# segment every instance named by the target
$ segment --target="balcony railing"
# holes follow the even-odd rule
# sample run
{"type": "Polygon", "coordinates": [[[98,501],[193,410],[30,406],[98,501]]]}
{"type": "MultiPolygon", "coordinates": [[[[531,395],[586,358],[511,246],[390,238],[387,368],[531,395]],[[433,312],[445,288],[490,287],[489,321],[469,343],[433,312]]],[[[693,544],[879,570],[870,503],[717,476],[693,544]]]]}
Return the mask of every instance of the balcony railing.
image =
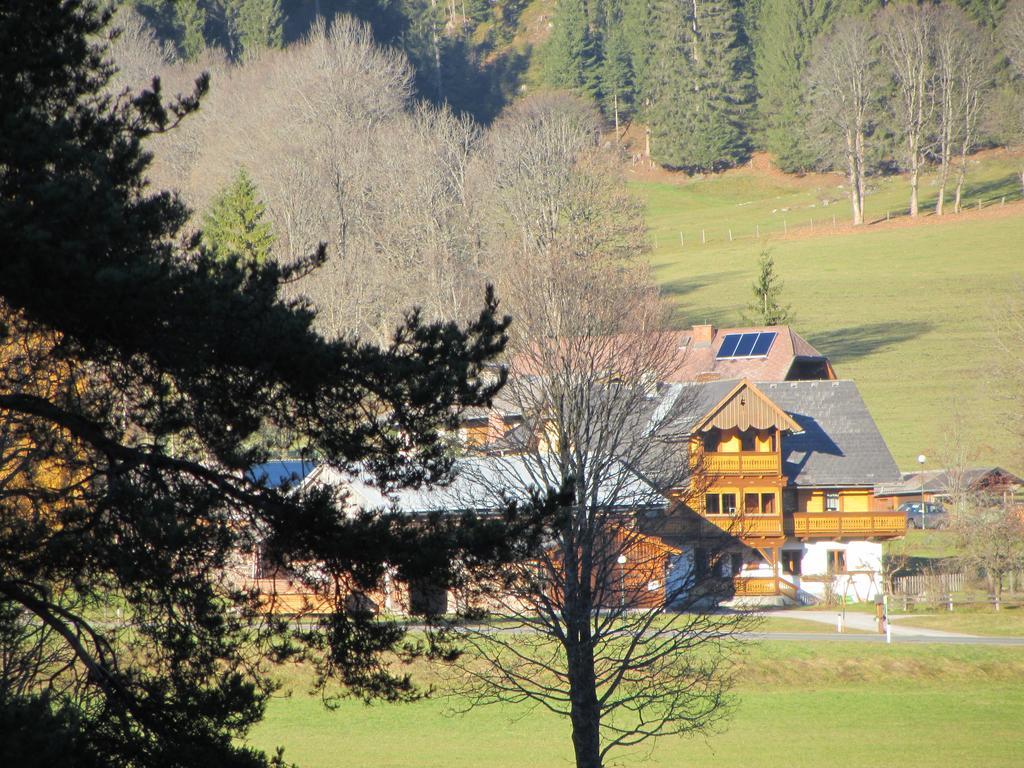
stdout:
{"type": "Polygon", "coordinates": [[[727,533],[736,536],[749,536],[756,537],[783,536],[783,524],[782,517],[777,515],[716,515],[712,514],[704,516],[707,520],[727,533]]]}
{"type": "Polygon", "coordinates": [[[719,476],[766,475],[779,475],[781,471],[780,455],[776,453],[760,452],[745,452],[733,453],[709,452],[703,454],[703,463],[702,467],[707,474],[719,476]]]}
{"type": "Polygon", "coordinates": [[[733,577],[734,597],[756,597],[781,595],[799,603],[798,590],[794,585],[785,579],[774,577],[733,577]]]}
{"type": "Polygon", "coordinates": [[[793,534],[798,537],[809,538],[821,537],[826,538],[854,536],[878,537],[897,537],[905,534],[907,525],[906,515],[901,512],[851,512],[839,513],[794,513],[792,517],[793,521],[793,534]]]}

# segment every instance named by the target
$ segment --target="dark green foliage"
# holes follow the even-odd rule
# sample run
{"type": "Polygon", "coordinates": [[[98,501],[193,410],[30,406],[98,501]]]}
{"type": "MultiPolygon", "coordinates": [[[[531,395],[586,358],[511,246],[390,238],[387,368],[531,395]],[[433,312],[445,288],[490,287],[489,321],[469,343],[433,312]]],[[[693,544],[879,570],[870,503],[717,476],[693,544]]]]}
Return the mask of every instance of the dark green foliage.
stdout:
{"type": "MultiPolygon", "coordinates": [[[[384,349],[350,339],[328,342],[311,330],[312,310],[278,297],[281,283],[324,261],[323,247],[294,268],[214,257],[180,235],[189,213],[175,196],[147,189],[141,140],[192,112],[207,83],[200,79],[196,95],[165,104],[158,89],[118,100],[101,95],[110,73],[99,38],[104,27],[93,5],[80,1],[8,0],[0,9],[0,311],[3,336],[0,359],[0,463],[5,481],[0,510],[0,707],[5,766],[53,757],[50,764],[181,768],[267,765],[267,757],[240,746],[238,739],[261,715],[272,686],[265,675],[266,660],[302,651],[360,696],[414,697],[408,679],[379,665],[379,654],[402,642],[394,624],[347,612],[341,598],[332,617],[301,636],[256,610],[255,596],[223,579],[235,556],[262,541],[271,566],[317,563],[316,576],[342,596],[374,587],[388,563],[405,577],[452,585],[466,578],[465,566],[523,557],[542,532],[534,509],[512,510],[492,520],[412,519],[390,511],[341,516],[335,496],[317,488],[291,494],[250,481],[243,470],[267,456],[252,439],[264,426],[283,430],[340,470],[358,465],[385,489],[446,478],[452,462],[443,437],[461,407],[486,403],[503,382],[485,371],[504,345],[506,324],[489,295],[478,320],[466,326],[426,324],[413,312],[384,349]]],[[[406,657],[435,650],[399,646],[406,657]]]]}
{"type": "Polygon", "coordinates": [[[600,88],[603,112],[614,120],[616,124],[630,116],[633,112],[636,87],[631,52],[626,39],[626,34],[621,23],[615,23],[609,30],[604,42],[604,50],[600,73],[600,88]]]}
{"type": "Polygon", "coordinates": [[[993,30],[998,24],[1007,6],[1007,0],[952,0],[977,23],[981,26],[993,30]]]}
{"type": "Polygon", "coordinates": [[[652,155],[661,165],[695,171],[713,171],[736,165],[747,157],[750,149],[748,124],[753,96],[749,48],[738,22],[738,11],[732,0],[708,0],[683,6],[669,0],[653,0],[653,28],[662,39],[654,43],[650,66],[660,70],[651,79],[656,81],[649,116],[652,138],[652,155]]]}
{"type": "Polygon", "coordinates": [[[280,48],[284,41],[284,12],[281,0],[129,0],[148,18],[162,37],[173,41],[184,58],[194,58],[206,48],[212,46],[220,47],[235,59],[264,48],[280,48]]]}
{"type": "Polygon", "coordinates": [[[591,31],[584,0],[559,0],[553,20],[554,27],[544,51],[544,73],[546,81],[553,86],[593,97],[597,96],[600,73],[597,43],[591,31]]]}
{"type": "Polygon", "coordinates": [[[775,271],[774,260],[768,250],[762,250],[758,261],[759,271],[758,277],[752,287],[753,296],[744,316],[745,322],[754,325],[785,325],[793,321],[790,305],[781,305],[780,300],[783,283],[775,271]]]}
{"type": "Polygon", "coordinates": [[[255,183],[243,167],[234,182],[217,196],[203,220],[203,242],[219,259],[237,257],[249,262],[262,263],[271,256],[274,240],[271,223],[264,218],[265,207],[259,199],[255,183]]]}
{"type": "Polygon", "coordinates": [[[774,154],[779,168],[789,172],[808,170],[815,164],[817,157],[807,133],[808,110],[804,102],[804,73],[814,40],[832,17],[835,7],[831,0],[762,0],[758,24],[756,54],[756,79],[758,94],[758,110],[762,146],[774,154]]]}

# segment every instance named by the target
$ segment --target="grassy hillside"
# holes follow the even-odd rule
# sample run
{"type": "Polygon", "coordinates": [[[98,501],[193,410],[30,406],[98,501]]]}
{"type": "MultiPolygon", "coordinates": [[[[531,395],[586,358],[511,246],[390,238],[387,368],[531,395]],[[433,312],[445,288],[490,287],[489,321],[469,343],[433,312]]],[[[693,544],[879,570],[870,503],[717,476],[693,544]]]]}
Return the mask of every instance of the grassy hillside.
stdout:
{"type": "MultiPolygon", "coordinates": [[[[973,159],[965,197],[972,207],[967,213],[913,222],[899,216],[907,207],[908,189],[898,177],[875,182],[867,198],[867,216],[874,223],[855,231],[844,223],[850,211],[838,176],[791,177],[766,169],[745,168],[702,179],[677,179],[664,174],[636,176],[630,185],[646,202],[654,249],[651,259],[659,283],[678,304],[680,325],[708,320],[719,325],[736,324],[748,299],[760,249],[770,247],[785,283],[784,298],[794,306],[796,328],[833,361],[841,378],[854,378],[901,467],[910,468],[921,451],[939,462],[954,413],[959,412],[981,452],[977,459],[1021,467],[1020,455],[1002,424],[1007,384],[996,379],[999,354],[993,327],[1009,297],[1024,290],[1024,215],[1017,173],[1021,158],[999,152],[973,159]]],[[[932,208],[935,181],[929,177],[923,183],[923,207],[932,208]]]]}
{"type": "MultiPolygon", "coordinates": [[[[863,767],[942,768],[952,765],[982,765],[997,768],[1019,765],[1019,724],[1024,714],[1024,689],[1018,684],[1024,669],[1024,652],[1018,648],[917,645],[895,646],[786,641],[752,645],[742,666],[733,719],[706,739],[665,739],[653,747],[619,754],[617,764],[655,767],[713,765],[723,768],[816,768],[833,765],[854,765],[863,767]]],[[[463,716],[451,714],[462,702],[439,699],[408,705],[367,706],[348,700],[336,711],[328,711],[299,685],[292,696],[272,702],[266,720],[254,731],[251,742],[265,749],[286,744],[285,758],[308,768],[343,766],[441,766],[522,768],[570,766],[571,762],[568,722],[526,705],[476,709],[463,716]]]]}

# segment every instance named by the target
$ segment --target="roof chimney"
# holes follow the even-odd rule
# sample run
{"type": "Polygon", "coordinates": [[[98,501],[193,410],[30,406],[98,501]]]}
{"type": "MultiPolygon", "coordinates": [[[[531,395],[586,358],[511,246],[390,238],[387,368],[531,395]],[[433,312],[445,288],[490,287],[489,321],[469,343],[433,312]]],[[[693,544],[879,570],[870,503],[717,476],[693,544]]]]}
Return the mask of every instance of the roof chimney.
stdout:
{"type": "Polygon", "coordinates": [[[704,324],[700,325],[694,325],[692,329],[691,336],[694,345],[710,345],[715,333],[715,329],[713,325],[709,324],[704,324]]]}

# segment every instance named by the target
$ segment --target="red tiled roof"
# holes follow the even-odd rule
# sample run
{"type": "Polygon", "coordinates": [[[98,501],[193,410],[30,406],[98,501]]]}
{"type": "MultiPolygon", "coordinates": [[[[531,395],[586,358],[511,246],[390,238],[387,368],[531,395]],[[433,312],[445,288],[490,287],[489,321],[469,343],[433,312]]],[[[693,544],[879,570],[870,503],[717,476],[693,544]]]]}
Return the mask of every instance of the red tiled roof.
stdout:
{"type": "Polygon", "coordinates": [[[757,381],[785,381],[795,359],[799,357],[825,359],[823,355],[789,326],[736,327],[712,330],[711,343],[694,341],[694,330],[676,332],[680,357],[680,363],[670,380],[674,382],[738,379],[746,378],[757,381]],[[765,357],[728,358],[719,359],[717,355],[726,334],[773,332],[778,334],[765,357]]]}

